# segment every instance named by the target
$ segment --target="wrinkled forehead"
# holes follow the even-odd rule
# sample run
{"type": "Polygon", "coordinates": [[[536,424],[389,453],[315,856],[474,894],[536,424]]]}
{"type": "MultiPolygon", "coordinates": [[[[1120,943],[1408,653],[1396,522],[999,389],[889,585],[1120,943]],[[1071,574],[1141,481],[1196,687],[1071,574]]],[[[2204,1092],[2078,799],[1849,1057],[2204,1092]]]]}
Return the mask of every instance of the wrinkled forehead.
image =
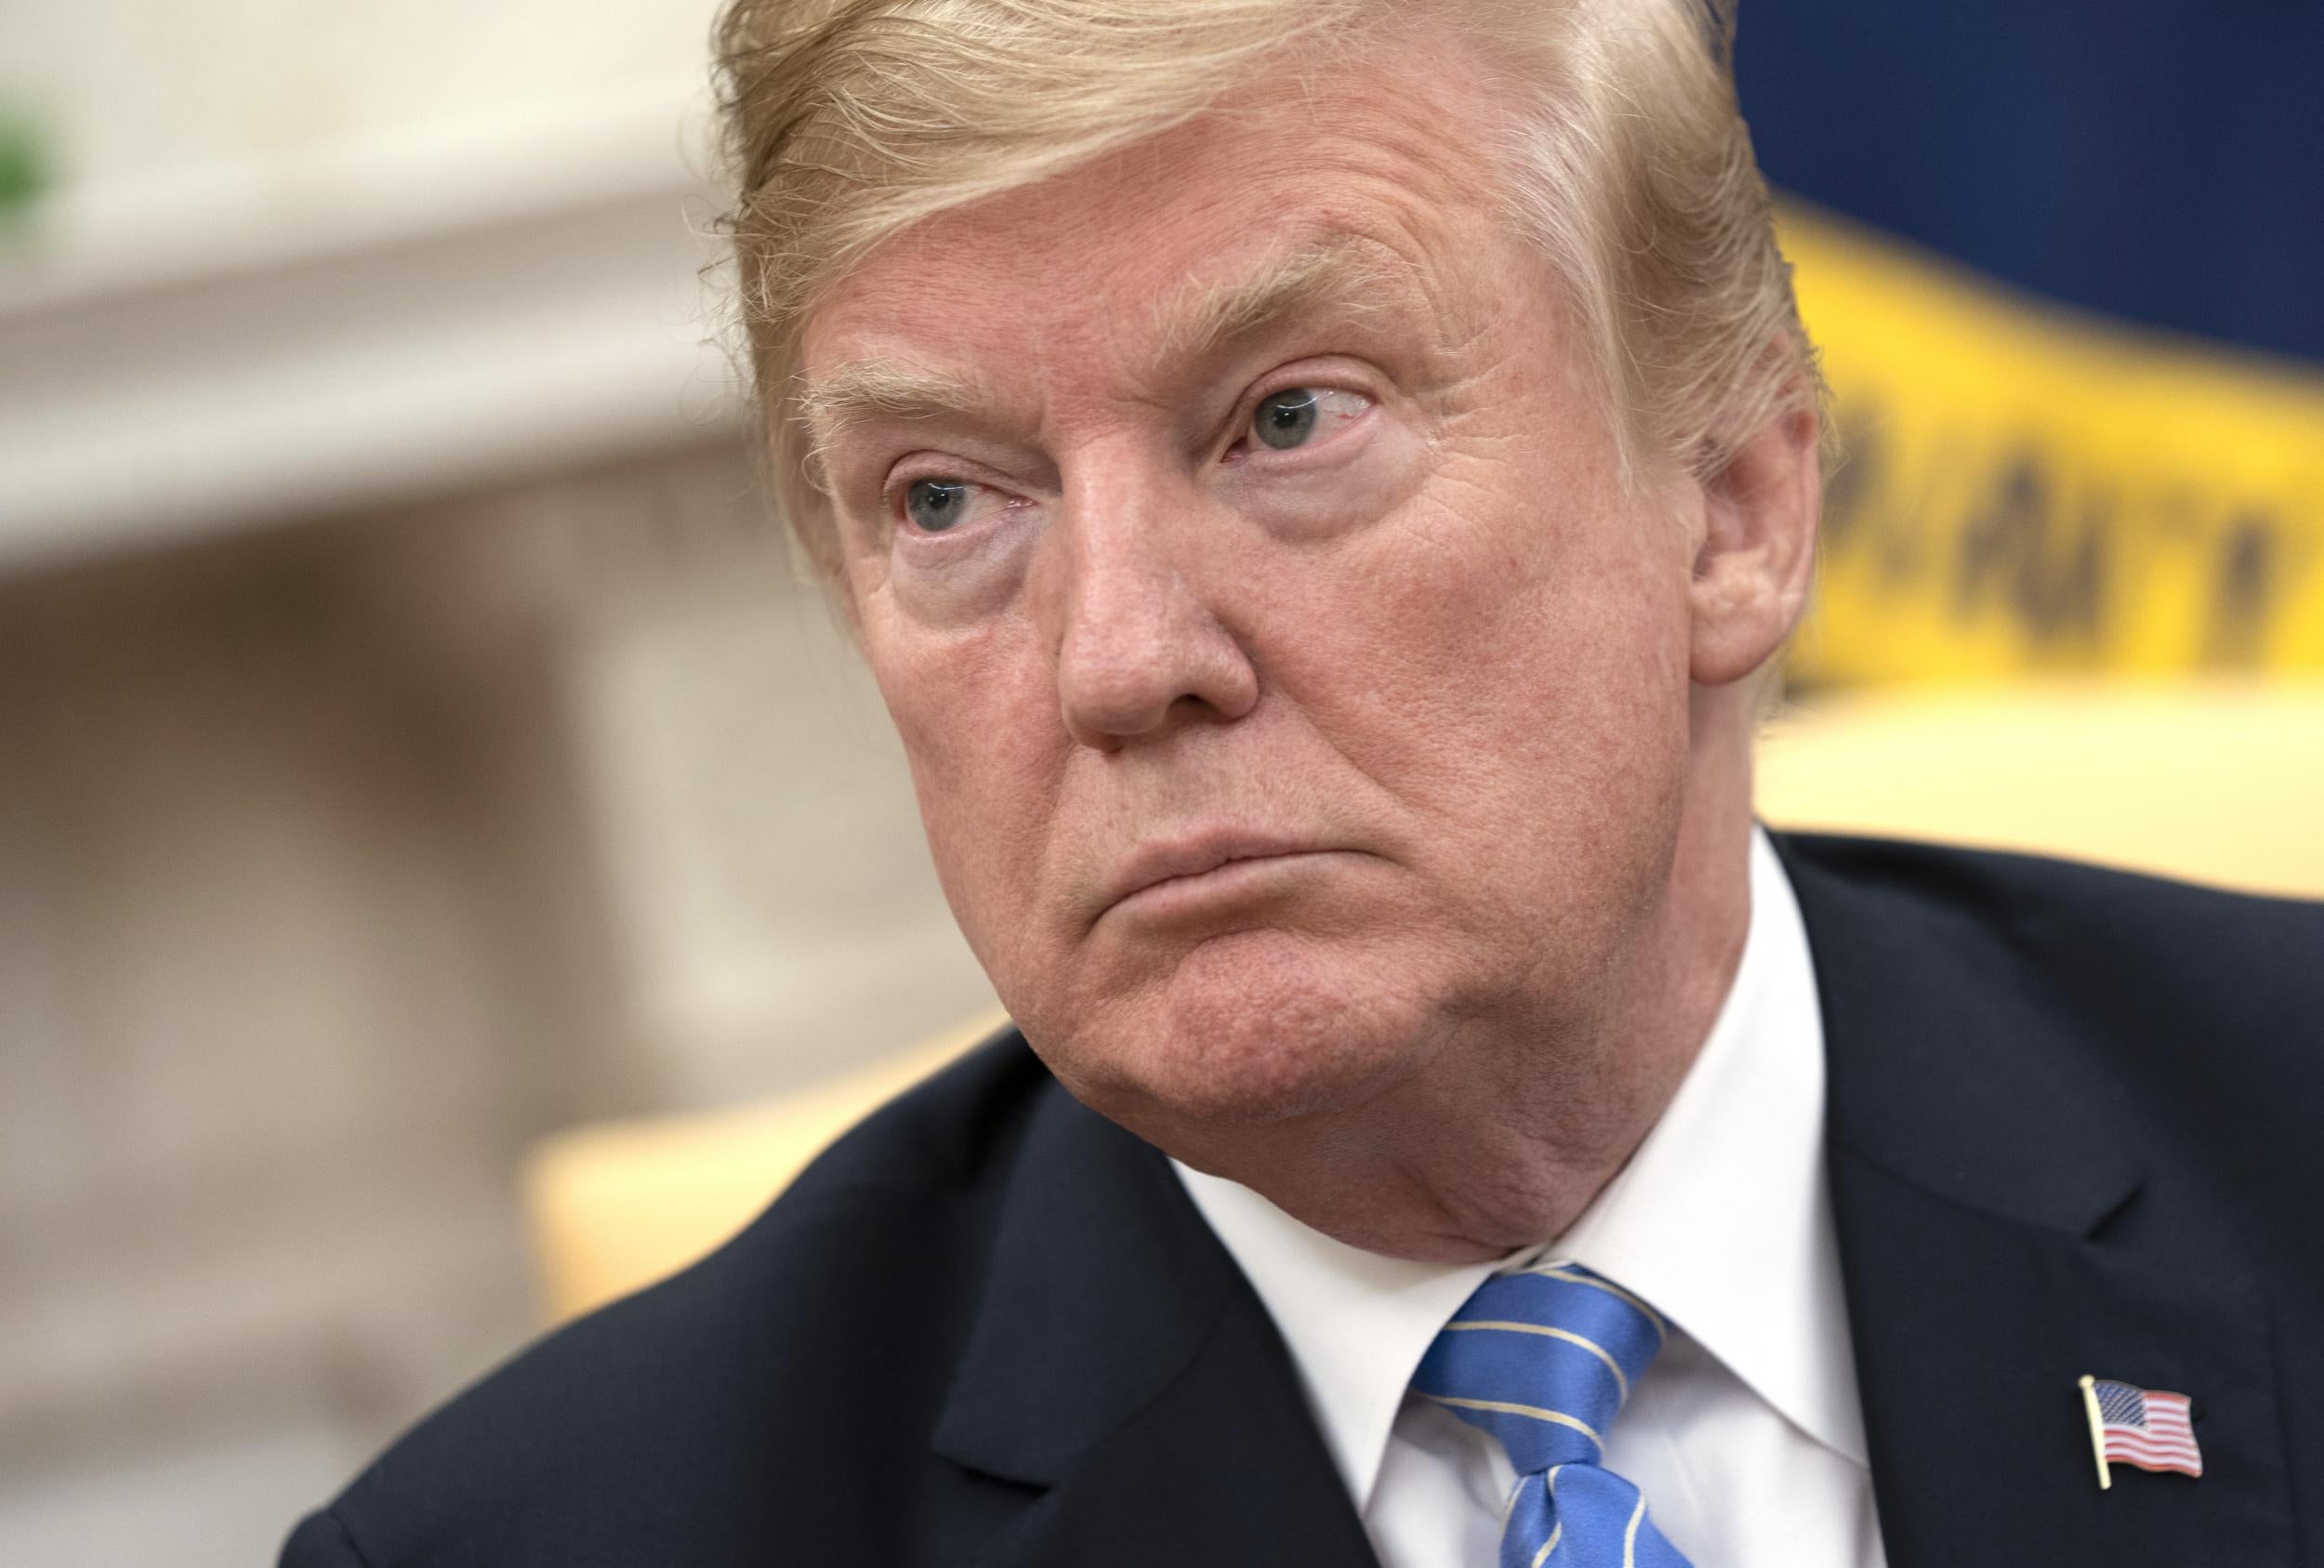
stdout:
{"type": "MultiPolygon", "coordinates": [[[[1127,302],[1117,318],[1114,357],[1164,366],[1205,362],[1236,342],[1306,312],[1358,317],[1411,309],[1428,296],[1430,280],[1413,258],[1367,234],[1314,223],[1289,230],[1279,244],[1245,257],[1229,257],[1204,273],[1165,281],[1150,297],[1127,302]]],[[[1001,393],[992,377],[940,350],[962,346],[957,336],[912,334],[907,323],[883,317],[879,328],[830,336],[834,352],[812,363],[799,402],[800,413],[817,431],[829,431],[852,417],[872,414],[969,413],[997,401],[1001,393]]],[[[1053,336],[1037,317],[1023,321],[1028,339],[1053,336]]]]}
{"type": "Polygon", "coordinates": [[[801,341],[801,412],[824,421],[863,405],[894,410],[905,378],[951,380],[948,401],[984,396],[1028,362],[1106,369],[1132,379],[1144,365],[1195,357],[1295,309],[1317,305],[1474,315],[1477,229],[1498,222],[1497,185],[1477,127],[1488,118],[1475,88],[1449,71],[1430,72],[1409,59],[1347,70],[1325,92],[1299,83],[1247,91],[1188,122],[1051,178],[933,217],[888,240],[837,284],[806,323],[801,341]]]}

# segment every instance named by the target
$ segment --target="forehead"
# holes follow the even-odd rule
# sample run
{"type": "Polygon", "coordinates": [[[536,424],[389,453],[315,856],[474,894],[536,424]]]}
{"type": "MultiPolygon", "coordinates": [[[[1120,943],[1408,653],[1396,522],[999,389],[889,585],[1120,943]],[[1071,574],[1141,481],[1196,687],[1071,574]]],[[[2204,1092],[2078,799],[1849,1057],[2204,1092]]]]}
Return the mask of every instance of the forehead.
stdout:
{"type": "MultiPolygon", "coordinates": [[[[1344,314],[1375,315],[1393,310],[1400,295],[1408,297],[1416,282],[1409,260],[1378,241],[1345,231],[1318,228],[1299,235],[1261,264],[1241,267],[1230,262],[1216,277],[1195,276],[1168,287],[1143,309],[1143,320],[1119,337],[1150,348],[1162,362],[1201,362],[1244,336],[1312,308],[1329,306],[1344,314]]],[[[815,429],[828,431],[865,413],[908,416],[934,412],[971,412],[996,402],[996,388],[982,371],[930,367],[915,354],[881,354],[876,346],[865,357],[818,364],[798,404],[815,429]]],[[[897,323],[884,320],[884,332],[894,336],[897,323]]]]}
{"type": "Polygon", "coordinates": [[[1294,78],[1244,90],[1185,124],[1109,153],[1068,173],[932,218],[889,241],[848,276],[806,325],[801,363],[811,389],[842,366],[856,371],[892,359],[966,371],[978,382],[1034,360],[1122,369],[1195,349],[1287,302],[1322,297],[1450,313],[1474,304],[1461,274],[1475,271],[1477,230],[1498,226],[1497,188],[1479,131],[1492,122],[1491,109],[1446,48],[1446,58],[1365,61],[1314,81],[1294,78]]]}

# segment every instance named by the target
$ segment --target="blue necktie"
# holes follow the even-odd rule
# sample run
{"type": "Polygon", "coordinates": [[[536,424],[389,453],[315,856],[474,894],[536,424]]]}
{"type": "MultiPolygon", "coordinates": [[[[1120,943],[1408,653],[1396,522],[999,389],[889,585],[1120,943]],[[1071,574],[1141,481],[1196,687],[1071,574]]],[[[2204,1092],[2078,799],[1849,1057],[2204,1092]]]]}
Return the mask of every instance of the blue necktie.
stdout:
{"type": "Polygon", "coordinates": [[[1611,1282],[1576,1264],[1547,1264],[1490,1278],[1475,1291],[1432,1344],[1413,1379],[1412,1390],[1500,1440],[1519,1475],[1505,1513],[1500,1568],[1689,1568],[1648,1518],[1639,1489],[1603,1467],[1604,1438],[1632,1387],[1661,1347],[1667,1328],[1653,1310],[1611,1282]]]}

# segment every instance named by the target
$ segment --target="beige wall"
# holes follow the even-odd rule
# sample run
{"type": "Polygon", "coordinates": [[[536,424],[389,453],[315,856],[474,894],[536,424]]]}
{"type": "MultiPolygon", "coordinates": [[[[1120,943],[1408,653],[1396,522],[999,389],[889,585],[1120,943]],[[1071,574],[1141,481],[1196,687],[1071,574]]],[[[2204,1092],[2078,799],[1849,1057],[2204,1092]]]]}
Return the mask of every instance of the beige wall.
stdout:
{"type": "Polygon", "coordinates": [[[510,1178],[528,1140],[574,1118],[739,1098],[810,1079],[991,1005],[941,903],[884,718],[814,596],[794,586],[736,453],[718,447],[437,504],[0,584],[0,1562],[168,1561],[184,1568],[263,1559],[287,1518],[403,1423],[526,1337],[534,1319],[510,1178]]]}
{"type": "Polygon", "coordinates": [[[574,6],[568,0],[402,0],[337,8],[270,0],[31,0],[0,8],[0,105],[38,116],[59,182],[0,252],[0,1564],[237,1566],[267,1560],[295,1509],[319,1499],[392,1431],[527,1337],[535,1321],[512,1189],[527,1143],[574,1118],[727,1101],[806,1081],[991,1007],[988,991],[941,905],[885,717],[754,500],[702,224],[706,35],[715,1],[574,6]]]}
{"type": "Polygon", "coordinates": [[[526,117],[558,102],[629,96],[663,79],[699,80],[714,4],[709,0],[574,5],[571,0],[377,0],[366,5],[319,6],[297,0],[22,0],[0,10],[0,88],[45,112],[68,178],[76,183],[144,182],[214,165],[301,153],[320,143],[411,133],[418,126],[526,117]]]}

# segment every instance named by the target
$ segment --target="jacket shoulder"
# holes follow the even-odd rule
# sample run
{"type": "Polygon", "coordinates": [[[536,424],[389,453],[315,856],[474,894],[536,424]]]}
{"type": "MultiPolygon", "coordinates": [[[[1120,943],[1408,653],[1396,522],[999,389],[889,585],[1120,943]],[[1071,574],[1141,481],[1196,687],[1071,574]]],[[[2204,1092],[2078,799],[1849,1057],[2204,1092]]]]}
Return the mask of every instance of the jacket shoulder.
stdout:
{"type": "Polygon", "coordinates": [[[2185,1194],[2191,1214],[2226,1217],[2261,1233],[2263,1247],[2296,1240],[2308,1227],[2283,1194],[2324,1186],[2324,1148],[2309,1133],[2324,1104],[2324,903],[2251,894],[2043,857],[1882,840],[1781,834],[1776,841],[1811,923],[1811,948],[1828,1000],[1841,994],[1859,1019],[1901,1007],[1939,1008],[1963,1026],[1997,1030],[2012,1054],[2038,1060],[2042,1074],[2126,1134],[2158,1179],[2156,1192],[2185,1194]],[[1817,924],[1856,973],[1828,973],[1817,924]]]}
{"type": "Polygon", "coordinates": [[[2055,858],[1902,840],[1787,833],[1776,836],[1792,876],[1828,887],[1867,915],[1926,932],[1974,925],[2000,946],[2066,986],[2087,981],[2099,991],[2216,1016],[2221,1008],[2251,1014],[2255,1024],[2283,1019],[2288,1008],[2313,1009],[2324,988],[2324,902],[2255,894],[2055,858]]]}
{"type": "Polygon", "coordinates": [[[1061,1092],[1012,1028],[884,1107],[842,1137],[746,1229],[708,1257],[668,1279],[548,1334],[422,1420],[290,1537],[284,1568],[374,1568],[722,1562],[819,1538],[864,1540],[876,1523],[878,1478],[925,1461],[925,1442],[974,1308],[978,1266],[1023,1125],[1043,1096],[1061,1092]]]}

